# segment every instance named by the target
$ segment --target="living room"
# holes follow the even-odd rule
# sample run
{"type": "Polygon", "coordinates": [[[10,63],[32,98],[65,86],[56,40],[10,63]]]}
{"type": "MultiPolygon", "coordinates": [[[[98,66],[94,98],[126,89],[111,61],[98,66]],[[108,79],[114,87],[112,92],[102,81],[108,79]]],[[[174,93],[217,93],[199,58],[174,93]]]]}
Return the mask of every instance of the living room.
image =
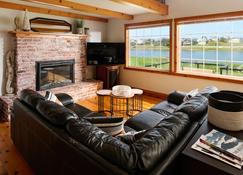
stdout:
{"type": "MultiPolygon", "coordinates": [[[[243,2],[239,0],[190,1],[174,0],[106,0],[102,1],[92,0],[1,0],[0,5],[0,116],[1,145],[0,158],[0,174],[160,174],[242,174],[242,159],[232,160],[221,156],[222,149],[212,155],[207,154],[195,146],[202,137],[216,130],[234,137],[241,143],[243,126],[243,85],[242,48],[243,36],[243,2]],[[61,160],[60,152],[67,161],[61,160]]],[[[224,156],[233,156],[223,152],[224,156]]]]}

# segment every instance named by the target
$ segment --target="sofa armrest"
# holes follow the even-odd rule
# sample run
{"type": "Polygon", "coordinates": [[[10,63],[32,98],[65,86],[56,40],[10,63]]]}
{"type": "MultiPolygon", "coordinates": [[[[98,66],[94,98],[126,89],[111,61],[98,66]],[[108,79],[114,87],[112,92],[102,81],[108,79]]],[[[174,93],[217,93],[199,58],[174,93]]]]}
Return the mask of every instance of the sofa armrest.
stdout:
{"type": "Polygon", "coordinates": [[[167,96],[167,101],[174,104],[178,105],[182,104],[186,95],[186,93],[185,92],[175,91],[171,93],[167,96]]]}
{"type": "Polygon", "coordinates": [[[59,94],[55,94],[59,101],[62,102],[62,103],[64,106],[69,105],[74,103],[74,102],[73,98],[69,95],[65,93],[57,93],[59,94]]]}

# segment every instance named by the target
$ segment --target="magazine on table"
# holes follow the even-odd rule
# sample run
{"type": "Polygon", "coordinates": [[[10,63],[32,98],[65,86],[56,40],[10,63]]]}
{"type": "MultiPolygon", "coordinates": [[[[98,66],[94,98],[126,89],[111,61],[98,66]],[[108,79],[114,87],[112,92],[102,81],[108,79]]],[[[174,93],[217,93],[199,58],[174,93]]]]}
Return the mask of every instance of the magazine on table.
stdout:
{"type": "Polygon", "coordinates": [[[232,157],[240,161],[241,163],[243,160],[243,141],[240,140],[236,138],[218,131],[217,130],[213,130],[201,138],[200,137],[200,141],[216,150],[221,152],[228,156],[232,157]]]}
{"type": "Polygon", "coordinates": [[[219,160],[232,166],[238,169],[241,169],[243,163],[233,158],[227,156],[220,152],[213,149],[209,146],[204,144],[205,143],[200,142],[200,140],[199,138],[197,142],[193,144],[191,148],[207,155],[219,160]]]}

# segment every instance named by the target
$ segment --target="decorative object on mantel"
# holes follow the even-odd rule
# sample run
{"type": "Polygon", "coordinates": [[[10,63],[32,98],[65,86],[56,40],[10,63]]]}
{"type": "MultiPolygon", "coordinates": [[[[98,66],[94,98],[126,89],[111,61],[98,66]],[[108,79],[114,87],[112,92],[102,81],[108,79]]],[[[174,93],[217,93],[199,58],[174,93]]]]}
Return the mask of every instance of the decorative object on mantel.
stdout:
{"type": "Polygon", "coordinates": [[[89,28],[84,28],[84,33],[85,35],[89,35],[89,28]]]}
{"type": "Polygon", "coordinates": [[[23,21],[23,30],[26,31],[30,31],[31,30],[30,25],[29,16],[28,15],[28,11],[26,8],[23,21]]]}
{"type": "Polygon", "coordinates": [[[84,24],[84,21],[80,19],[78,20],[76,20],[75,24],[76,22],[76,34],[84,34],[84,26],[83,28],[84,24]]]}
{"type": "Polygon", "coordinates": [[[39,18],[34,18],[30,20],[31,30],[37,32],[57,33],[68,33],[72,31],[72,25],[69,23],[63,20],[51,19],[47,18],[43,18],[37,17],[39,18]]]}
{"type": "Polygon", "coordinates": [[[6,81],[7,79],[6,84],[6,95],[12,96],[13,94],[14,96],[14,89],[13,85],[14,77],[14,60],[15,54],[14,56],[14,51],[9,51],[6,56],[6,81]]]}
{"type": "Polygon", "coordinates": [[[221,91],[219,92],[213,93],[209,95],[208,119],[209,122],[218,127],[227,130],[234,131],[238,131],[243,130],[243,93],[231,91],[221,91]]]}
{"type": "Polygon", "coordinates": [[[22,27],[21,20],[19,16],[17,16],[14,18],[15,28],[16,31],[21,31],[22,27]]]}

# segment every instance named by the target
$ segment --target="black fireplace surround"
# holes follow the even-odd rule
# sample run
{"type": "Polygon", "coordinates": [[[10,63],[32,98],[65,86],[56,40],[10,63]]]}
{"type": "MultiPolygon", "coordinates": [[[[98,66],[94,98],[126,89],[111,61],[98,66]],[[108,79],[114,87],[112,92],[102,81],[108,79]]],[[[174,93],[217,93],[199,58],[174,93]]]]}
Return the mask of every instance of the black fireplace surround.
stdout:
{"type": "Polygon", "coordinates": [[[72,58],[72,60],[68,60],[48,61],[44,61],[36,62],[36,89],[37,91],[41,90],[45,90],[57,87],[65,86],[71,84],[75,83],[74,70],[74,66],[75,62],[72,58]]]}

